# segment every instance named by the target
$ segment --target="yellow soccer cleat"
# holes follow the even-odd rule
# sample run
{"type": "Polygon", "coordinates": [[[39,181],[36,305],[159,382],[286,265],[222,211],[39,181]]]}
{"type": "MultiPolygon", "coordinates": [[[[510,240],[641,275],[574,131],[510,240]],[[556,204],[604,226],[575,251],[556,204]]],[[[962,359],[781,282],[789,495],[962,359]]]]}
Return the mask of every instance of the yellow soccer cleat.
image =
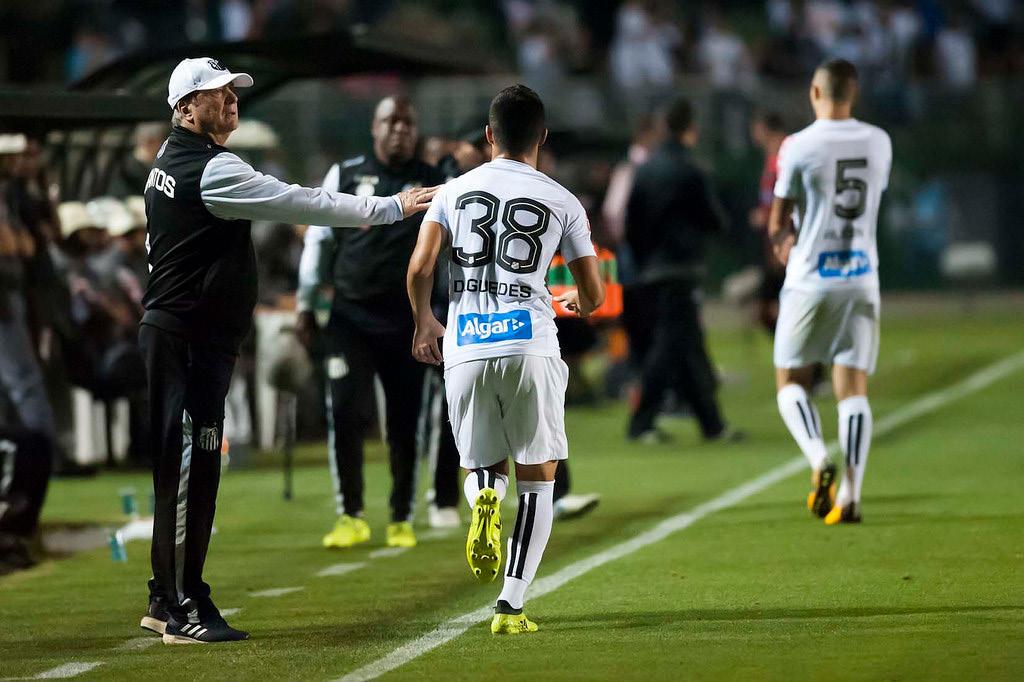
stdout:
{"type": "Polygon", "coordinates": [[[493,617],[491,624],[491,630],[492,634],[496,635],[529,633],[536,632],[538,628],[537,624],[527,618],[524,613],[514,614],[506,614],[496,613],[493,617]]]}
{"type": "Polygon", "coordinates": [[[501,539],[500,502],[494,488],[482,488],[478,494],[472,512],[472,519],[466,542],[466,557],[471,570],[476,578],[482,582],[491,582],[497,576],[501,562],[501,539]]]}
{"type": "Polygon", "coordinates": [[[820,518],[824,518],[828,514],[834,503],[836,495],[836,466],[829,461],[821,470],[813,472],[812,481],[814,488],[808,495],[807,502],[808,510],[820,518]]]}
{"type": "Polygon", "coordinates": [[[322,543],[325,548],[338,549],[350,548],[358,544],[367,542],[372,535],[368,525],[363,519],[343,514],[337,521],[331,532],[324,536],[322,543]]]}
{"type": "Polygon", "coordinates": [[[387,545],[390,547],[400,547],[407,548],[416,547],[417,541],[412,526],[411,522],[391,522],[387,528],[387,545]]]}
{"type": "Polygon", "coordinates": [[[860,507],[859,503],[852,502],[843,506],[834,506],[824,519],[826,525],[850,524],[861,523],[861,518],[860,507]]]}

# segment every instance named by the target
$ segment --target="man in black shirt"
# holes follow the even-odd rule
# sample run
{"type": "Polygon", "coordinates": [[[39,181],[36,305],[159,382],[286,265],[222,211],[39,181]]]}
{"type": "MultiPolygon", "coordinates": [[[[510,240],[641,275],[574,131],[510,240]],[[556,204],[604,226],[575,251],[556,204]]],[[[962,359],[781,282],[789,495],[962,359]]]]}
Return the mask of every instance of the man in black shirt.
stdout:
{"type": "MultiPolygon", "coordinates": [[[[367,404],[372,402],[374,373],[379,377],[385,393],[387,438],[393,484],[390,500],[391,521],[387,529],[387,545],[407,548],[417,544],[411,525],[416,459],[416,427],[422,399],[423,368],[408,353],[414,331],[405,296],[405,270],[417,239],[422,214],[383,229],[359,231],[337,231],[315,226],[307,231],[300,272],[298,303],[300,336],[308,341],[316,327],[313,309],[318,287],[329,282],[334,290],[330,319],[327,329],[327,404],[329,455],[339,517],[333,530],[322,539],[326,548],[345,548],[369,540],[370,529],[363,517],[363,444],[367,421],[367,404]]],[[[442,172],[414,157],[418,134],[416,110],[406,98],[387,97],[377,105],[372,125],[373,153],[332,166],[323,187],[366,197],[388,195],[405,188],[444,183],[442,172]]]]}
{"type": "Polygon", "coordinates": [[[173,71],[168,86],[168,102],[173,111],[172,130],[159,152],[145,187],[150,276],[143,302],[145,308],[138,339],[147,365],[154,464],[155,511],[149,608],[141,626],[163,634],[165,644],[244,640],[248,634],[228,626],[210,598],[210,588],[201,577],[211,533],[220,474],[224,403],[239,346],[250,326],[257,295],[257,276],[250,221],[256,219],[300,223],[316,222],[333,225],[388,224],[425,209],[433,193],[425,188],[385,198],[361,198],[288,184],[260,173],[223,146],[238,123],[236,87],[252,86],[251,76],[231,73],[212,58],[184,59],[173,71]]]}
{"type": "Polygon", "coordinates": [[[706,439],[731,438],[736,432],[727,430],[716,401],[716,379],[706,351],[699,315],[699,283],[704,274],[704,242],[707,235],[724,231],[724,217],[710,190],[709,181],[705,174],[693,161],[691,150],[698,140],[691,104],[683,98],[670,105],[666,118],[670,137],[637,171],[626,214],[626,237],[633,253],[646,298],[656,301],[653,342],[644,363],[640,402],[630,421],[628,435],[632,439],[650,440],[661,437],[654,423],[668,389],[672,387],[690,404],[706,439]]]}

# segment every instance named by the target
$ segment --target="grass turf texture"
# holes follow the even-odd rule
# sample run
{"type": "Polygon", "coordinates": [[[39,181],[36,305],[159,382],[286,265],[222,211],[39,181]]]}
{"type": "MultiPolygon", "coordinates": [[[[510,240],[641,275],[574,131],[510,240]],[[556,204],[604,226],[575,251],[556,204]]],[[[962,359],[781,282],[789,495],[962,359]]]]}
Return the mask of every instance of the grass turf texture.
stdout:
{"type": "MultiPolygon", "coordinates": [[[[1018,373],[878,439],[871,451],[861,526],[829,528],[809,516],[803,505],[809,482],[800,474],[656,544],[585,575],[527,606],[542,631],[515,639],[493,638],[484,624],[397,670],[392,676],[439,679],[497,677],[613,678],[666,677],[789,679],[1024,678],[1024,518],[1020,503],[1022,422],[1018,373]]],[[[329,553],[318,545],[334,518],[322,446],[301,452],[293,502],[283,502],[278,470],[229,471],[222,480],[217,526],[206,573],[220,608],[242,607],[231,623],[254,632],[252,641],[231,645],[114,650],[145,633],[136,626],[145,606],[148,545],[129,543],[127,564],[113,563],[105,549],[45,563],[30,571],[0,579],[0,677],[35,675],[67,662],[104,662],[83,677],[135,679],[159,669],[186,678],[332,679],[372,661],[448,619],[493,601],[500,584],[479,586],[465,568],[463,532],[428,541],[399,556],[369,559],[383,545],[388,478],[383,449],[371,447],[367,467],[367,515],[375,534],[368,547],[329,553]],[[315,577],[318,571],[341,561],[366,565],[343,576],[315,577]],[[259,590],[301,586],[305,589],[275,598],[252,597],[259,590]]],[[[716,361],[728,375],[721,396],[730,420],[751,434],[742,446],[701,445],[692,422],[665,421],[676,443],[639,448],[623,443],[624,407],[569,410],[568,423],[575,490],[604,494],[598,512],[581,520],[556,524],[540,576],[643,531],[668,515],[684,511],[793,457],[796,450],[775,412],[768,339],[748,333],[712,330],[709,340],[716,361]]],[[[944,314],[885,320],[882,359],[871,392],[876,420],[929,391],[942,388],[1024,346],[1019,315],[985,314],[963,319],[944,314]]],[[[46,523],[119,523],[118,489],[133,485],[144,502],[148,476],[110,473],[91,481],[54,481],[45,512],[46,523]]],[[[819,400],[826,437],[835,438],[835,413],[830,400],[819,400]]],[[[506,520],[514,519],[514,504],[505,504],[506,520]]]]}

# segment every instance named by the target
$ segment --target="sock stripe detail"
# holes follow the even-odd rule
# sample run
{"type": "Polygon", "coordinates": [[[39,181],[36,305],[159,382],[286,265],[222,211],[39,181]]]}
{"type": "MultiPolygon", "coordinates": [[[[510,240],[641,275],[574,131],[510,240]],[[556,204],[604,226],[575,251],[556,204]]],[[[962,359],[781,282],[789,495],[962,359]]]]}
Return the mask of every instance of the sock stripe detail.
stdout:
{"type": "Polygon", "coordinates": [[[855,442],[854,457],[854,462],[855,466],[860,466],[860,453],[861,439],[863,424],[863,413],[856,415],[857,423],[857,430],[855,442]]]}
{"type": "Polygon", "coordinates": [[[536,514],[537,497],[537,493],[529,493],[524,496],[528,498],[528,506],[526,518],[522,534],[521,543],[521,548],[517,556],[518,563],[514,577],[522,579],[524,571],[536,514]]]}
{"type": "Polygon", "coordinates": [[[815,436],[808,422],[807,416],[805,412],[804,408],[800,401],[796,401],[797,406],[806,431],[809,438],[814,439],[815,436]]]}
{"type": "Polygon", "coordinates": [[[496,473],[489,471],[487,473],[488,483],[488,487],[495,488],[496,482],[496,473]]]}
{"type": "Polygon", "coordinates": [[[853,449],[854,415],[850,415],[848,419],[846,439],[846,464],[847,468],[851,468],[853,465],[853,449]]]}
{"type": "Polygon", "coordinates": [[[516,564],[518,558],[520,546],[518,539],[522,530],[524,516],[523,511],[526,495],[524,494],[520,496],[519,507],[516,519],[516,524],[509,542],[510,546],[509,555],[507,561],[507,576],[513,576],[513,568],[516,564]]]}
{"type": "Polygon", "coordinates": [[[478,487],[478,491],[485,487],[484,469],[476,469],[475,471],[477,479],[478,487]]]}
{"type": "Polygon", "coordinates": [[[814,425],[814,429],[816,433],[817,437],[822,438],[822,431],[821,427],[820,418],[817,412],[812,404],[808,401],[807,405],[809,414],[810,414],[812,424],[814,425]]]}

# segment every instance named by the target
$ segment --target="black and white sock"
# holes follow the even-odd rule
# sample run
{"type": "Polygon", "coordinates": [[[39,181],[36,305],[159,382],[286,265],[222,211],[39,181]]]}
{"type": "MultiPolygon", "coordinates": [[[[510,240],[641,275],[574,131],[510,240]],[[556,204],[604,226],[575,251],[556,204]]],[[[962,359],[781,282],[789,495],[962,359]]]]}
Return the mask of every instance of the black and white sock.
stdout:
{"type": "Polygon", "coordinates": [[[869,452],[873,426],[873,418],[869,402],[866,396],[854,396],[838,402],[839,439],[845,458],[846,467],[837,496],[836,505],[841,506],[854,502],[860,503],[862,485],[869,452]]]}
{"type": "Polygon", "coordinates": [[[499,474],[482,468],[469,471],[464,482],[464,490],[465,496],[471,509],[475,505],[478,494],[483,488],[493,488],[497,493],[499,501],[503,500],[506,494],[508,483],[507,475],[499,474]]]}
{"type": "Polygon", "coordinates": [[[788,429],[813,469],[817,471],[823,467],[828,457],[826,446],[822,436],[820,417],[803,387],[797,384],[786,384],[777,394],[778,409],[788,429]]]}
{"type": "Polygon", "coordinates": [[[517,489],[519,496],[519,506],[515,524],[507,544],[506,567],[503,589],[497,600],[504,600],[514,609],[522,609],[527,588],[534,578],[550,535],[553,518],[554,481],[517,481],[517,489]]]}

